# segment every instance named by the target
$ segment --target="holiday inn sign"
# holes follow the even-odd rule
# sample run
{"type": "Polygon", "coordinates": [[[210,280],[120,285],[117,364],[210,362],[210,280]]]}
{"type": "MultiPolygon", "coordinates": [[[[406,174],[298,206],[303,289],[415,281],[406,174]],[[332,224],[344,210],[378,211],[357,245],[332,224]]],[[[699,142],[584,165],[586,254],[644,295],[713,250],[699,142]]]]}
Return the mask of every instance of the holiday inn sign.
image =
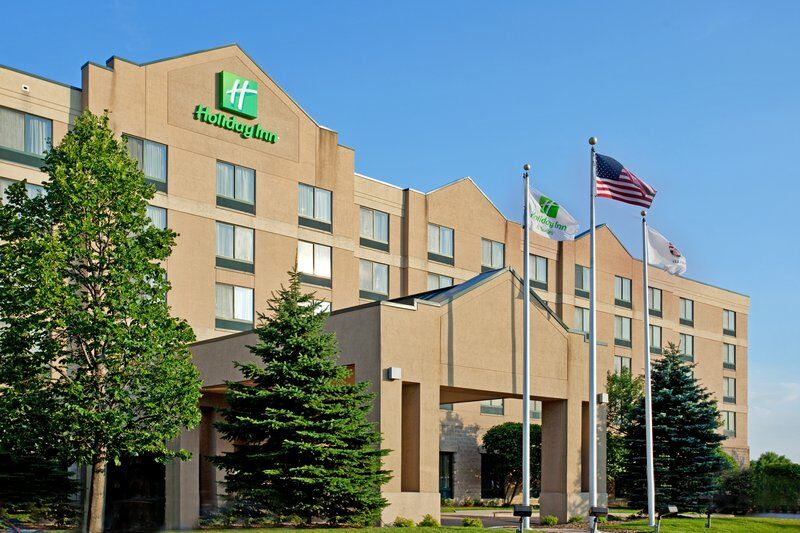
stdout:
{"type": "MultiPolygon", "coordinates": [[[[240,116],[246,119],[256,119],[258,109],[258,83],[230,72],[222,71],[217,74],[217,108],[240,116]]],[[[274,144],[279,138],[277,134],[263,128],[258,124],[250,124],[235,117],[224,113],[213,113],[208,106],[198,104],[193,114],[195,120],[239,133],[242,138],[253,138],[274,144]]]]}

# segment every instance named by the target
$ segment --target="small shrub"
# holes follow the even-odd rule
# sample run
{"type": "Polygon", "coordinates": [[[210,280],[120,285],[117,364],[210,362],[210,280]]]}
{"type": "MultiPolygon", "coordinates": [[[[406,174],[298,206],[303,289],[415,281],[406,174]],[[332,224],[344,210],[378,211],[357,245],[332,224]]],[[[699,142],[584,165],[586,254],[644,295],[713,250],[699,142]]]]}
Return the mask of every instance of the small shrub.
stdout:
{"type": "Polygon", "coordinates": [[[597,519],[598,523],[606,523],[607,521],[607,517],[605,516],[599,516],[597,519]]]}
{"type": "Polygon", "coordinates": [[[583,515],[574,515],[569,518],[568,523],[573,524],[580,523],[584,523],[585,519],[583,515]]]}
{"type": "Polygon", "coordinates": [[[441,501],[441,505],[447,507],[452,507],[456,505],[456,501],[454,499],[450,498],[446,498],[441,501]]]}
{"type": "Polygon", "coordinates": [[[416,526],[423,527],[440,527],[440,522],[434,518],[431,514],[426,514],[423,518],[416,526]]]}
{"type": "Polygon", "coordinates": [[[477,501],[470,497],[468,497],[463,500],[463,506],[466,507],[472,507],[476,505],[477,501]]]}
{"type": "Polygon", "coordinates": [[[394,527],[403,528],[409,528],[415,525],[413,520],[405,517],[397,516],[393,524],[394,527]]]}
{"type": "Polygon", "coordinates": [[[558,523],[558,519],[556,516],[552,515],[545,515],[540,518],[541,525],[550,526],[557,525],[558,523]]]}
{"type": "Polygon", "coordinates": [[[462,527],[483,528],[483,523],[479,518],[471,517],[465,517],[462,522],[462,527]]]}
{"type": "Polygon", "coordinates": [[[616,522],[624,520],[623,519],[623,518],[617,515],[610,514],[607,516],[607,520],[612,522],[616,522]]]}

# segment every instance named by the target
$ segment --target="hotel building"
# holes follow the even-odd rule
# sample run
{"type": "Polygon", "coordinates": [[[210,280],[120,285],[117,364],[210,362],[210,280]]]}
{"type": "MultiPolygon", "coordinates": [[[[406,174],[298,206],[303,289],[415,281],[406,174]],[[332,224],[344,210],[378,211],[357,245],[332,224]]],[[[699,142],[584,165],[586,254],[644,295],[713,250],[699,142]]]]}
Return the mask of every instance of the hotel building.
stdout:
{"type": "MultiPolygon", "coordinates": [[[[202,456],[224,450],[211,425],[221,394],[219,387],[232,359],[246,357],[241,349],[224,345],[245,338],[272,292],[287,282],[287,272],[297,264],[305,287],[330,303],[332,328],[340,335],[344,363],[353,358],[357,378],[375,380],[379,411],[390,409],[389,381],[378,361],[389,360],[386,349],[426,351],[403,335],[423,313],[447,312],[451,302],[488,297],[486,309],[502,308],[509,332],[516,329],[523,232],[518,222],[507,219],[469,177],[427,192],[401,188],[355,172],[355,150],[339,144],[337,133],[318,124],[239,47],[232,45],[143,64],[112,56],[105,64],[89,62],[83,66],[81,87],[73,87],[9,67],[0,67],[0,194],[14,181],[27,180],[31,194],[39,194],[46,177],[39,169],[50,140],[57,145],[81,111],[109,112],[111,128],[127,141],[131,153],[157,191],[149,211],[154,222],[178,232],[177,246],[166,264],[172,311],[193,326],[206,387],[201,427],[181,438],[181,446],[196,453],[191,462],[168,465],[160,481],[161,523],[169,527],[192,527],[200,514],[219,504],[214,481],[223,479],[202,456]],[[500,287],[510,287],[504,304],[490,299],[500,287]],[[370,352],[378,359],[372,364],[363,357],[370,352]],[[391,316],[393,331],[382,321],[391,316]]],[[[508,361],[505,370],[485,367],[487,384],[498,371],[514,376],[490,389],[463,376],[463,385],[454,385],[453,361],[442,361],[443,381],[433,405],[413,390],[413,370],[403,369],[403,393],[396,400],[437,423],[433,441],[420,423],[405,414],[397,435],[415,433],[421,438],[393,442],[391,432],[381,425],[392,453],[387,459],[396,473],[389,494],[427,493],[425,501],[391,496],[385,519],[444,497],[460,499],[492,496],[494,489],[481,479],[481,435],[493,425],[522,418],[516,354],[522,345],[515,340],[504,354],[470,353],[461,369],[482,367],[481,358],[508,361]]],[[[712,392],[723,415],[724,449],[742,463],[748,462],[747,403],[748,296],[668,273],[650,270],[651,353],[656,357],[671,342],[696,364],[695,377],[712,392]]],[[[585,233],[573,242],[559,243],[533,236],[530,260],[538,324],[554,335],[546,353],[533,330],[534,420],[556,417],[557,402],[575,397],[578,429],[565,417],[563,439],[577,442],[573,457],[567,453],[561,477],[574,485],[552,491],[567,497],[551,506],[562,518],[579,510],[568,494],[585,494],[585,419],[585,375],[577,377],[558,361],[573,360],[580,370],[587,354],[589,238],[585,233]],[[537,371],[544,381],[537,391],[537,371]]],[[[640,261],[623,246],[608,226],[598,229],[598,384],[602,391],[607,373],[626,368],[643,373],[643,318],[640,261]]],[[[491,340],[498,333],[476,314],[472,334],[491,340]]],[[[567,447],[564,441],[550,440],[550,450],[567,447]]],[[[439,334],[419,326],[433,343],[439,334]]]]}

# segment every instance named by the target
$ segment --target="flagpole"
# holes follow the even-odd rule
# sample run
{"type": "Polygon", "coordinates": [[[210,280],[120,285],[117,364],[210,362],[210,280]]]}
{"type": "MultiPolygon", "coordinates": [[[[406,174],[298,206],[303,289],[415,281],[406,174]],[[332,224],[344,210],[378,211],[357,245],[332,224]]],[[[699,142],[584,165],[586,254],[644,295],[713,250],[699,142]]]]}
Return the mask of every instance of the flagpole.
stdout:
{"type": "Polygon", "coordinates": [[[650,526],[655,527],[655,493],[653,449],[652,395],[651,390],[651,369],[650,346],[649,301],[648,265],[649,259],[647,233],[646,211],[641,211],[642,219],[643,275],[644,351],[645,397],[646,437],[646,470],[648,501],[648,518],[650,526]]]}
{"type": "MultiPolygon", "coordinates": [[[[523,168],[524,192],[524,219],[523,223],[524,235],[524,255],[523,259],[524,283],[524,306],[523,315],[524,319],[523,350],[523,378],[522,463],[523,478],[522,483],[522,504],[526,506],[530,505],[530,270],[529,259],[530,233],[528,225],[530,220],[529,191],[529,176],[530,164],[525,164],[523,168]]],[[[523,521],[522,528],[526,530],[530,528],[530,521],[527,516],[523,521]]]]}
{"type": "Polygon", "coordinates": [[[597,507],[598,494],[597,479],[598,474],[597,455],[597,423],[596,352],[596,288],[595,215],[596,178],[595,163],[595,146],[597,142],[597,137],[591,137],[588,142],[591,146],[590,159],[590,341],[589,364],[589,471],[590,507],[597,507]]]}

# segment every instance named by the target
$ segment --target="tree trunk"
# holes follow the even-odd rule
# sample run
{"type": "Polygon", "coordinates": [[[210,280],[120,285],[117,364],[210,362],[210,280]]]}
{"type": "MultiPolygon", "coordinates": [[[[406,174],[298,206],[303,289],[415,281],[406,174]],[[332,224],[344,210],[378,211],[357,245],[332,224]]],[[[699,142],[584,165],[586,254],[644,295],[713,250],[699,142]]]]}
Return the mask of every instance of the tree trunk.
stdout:
{"type": "Polygon", "coordinates": [[[106,489],[106,479],[107,459],[104,451],[101,451],[96,458],[92,466],[92,482],[90,506],[88,526],[88,533],[102,533],[104,529],[104,513],[106,489]]]}

